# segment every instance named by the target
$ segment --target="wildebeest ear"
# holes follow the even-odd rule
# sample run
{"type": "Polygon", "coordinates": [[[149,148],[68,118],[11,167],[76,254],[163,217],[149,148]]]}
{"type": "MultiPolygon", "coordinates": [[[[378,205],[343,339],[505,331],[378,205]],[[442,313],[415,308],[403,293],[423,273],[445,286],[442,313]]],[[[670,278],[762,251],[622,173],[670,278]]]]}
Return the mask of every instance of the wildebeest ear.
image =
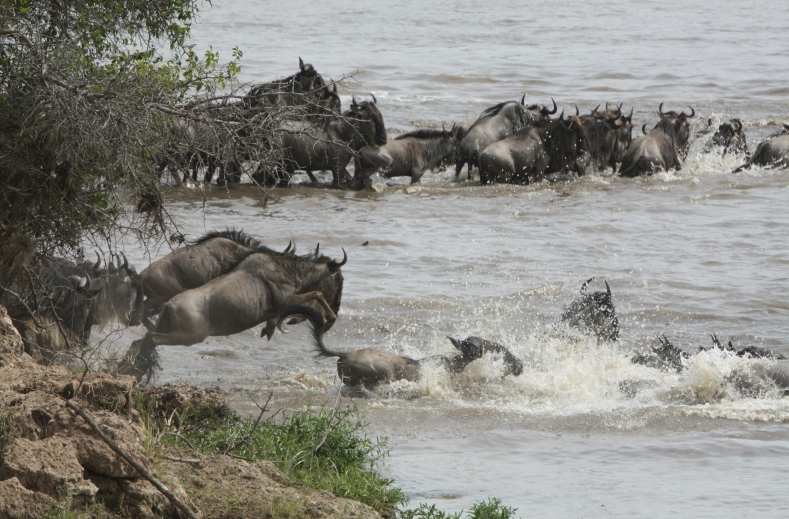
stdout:
{"type": "Polygon", "coordinates": [[[525,93],[522,97],[521,101],[521,105],[524,106],[525,106],[525,93]]]}
{"type": "Polygon", "coordinates": [[[302,72],[304,71],[304,64],[301,58],[299,56],[299,67],[302,72]]]}
{"type": "Polygon", "coordinates": [[[352,106],[351,104],[352,109],[354,109],[358,107],[358,105],[355,99],[355,96],[352,96],[352,106]]]}
{"type": "Polygon", "coordinates": [[[583,283],[580,292],[580,294],[583,295],[586,293],[587,287],[595,278],[593,277],[591,277],[583,283]]]}
{"type": "Polygon", "coordinates": [[[336,95],[337,91],[337,83],[335,82],[333,82],[333,91],[336,95]]]}

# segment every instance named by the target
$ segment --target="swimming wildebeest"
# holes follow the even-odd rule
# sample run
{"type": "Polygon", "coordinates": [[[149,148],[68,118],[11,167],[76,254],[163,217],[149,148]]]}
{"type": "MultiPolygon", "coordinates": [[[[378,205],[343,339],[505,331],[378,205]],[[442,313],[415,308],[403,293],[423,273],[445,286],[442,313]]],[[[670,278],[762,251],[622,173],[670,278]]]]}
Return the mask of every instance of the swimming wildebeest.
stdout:
{"type": "Polygon", "coordinates": [[[457,143],[454,126],[450,131],[443,130],[422,129],[400,135],[381,146],[365,146],[359,152],[355,165],[354,187],[371,189],[370,178],[376,171],[380,171],[385,177],[390,178],[397,176],[410,176],[411,184],[419,183],[422,176],[427,170],[435,170],[454,158],[457,143]]]}
{"type": "Polygon", "coordinates": [[[689,118],[695,116],[695,110],[691,107],[691,115],[671,111],[663,113],[661,102],[658,112],[661,118],[653,130],[646,135],[633,140],[624,155],[620,169],[619,175],[625,177],[633,177],[641,175],[650,175],[657,170],[681,169],[680,156],[686,153],[689,138],[690,128],[689,118]]]}
{"type": "Polygon", "coordinates": [[[314,182],[313,171],[331,170],[333,176],[332,187],[343,187],[351,177],[346,168],[355,153],[364,146],[382,146],[388,142],[383,117],[376,105],[375,96],[372,102],[364,101],[358,104],[354,98],[350,109],[340,117],[331,118],[322,126],[309,125],[302,122],[290,122],[282,126],[278,137],[279,145],[283,151],[283,160],[287,176],[300,169],[305,170],[314,182]]]}
{"type": "Polygon", "coordinates": [[[302,315],[310,321],[318,355],[326,357],[338,357],[337,366],[338,374],[344,385],[351,386],[363,385],[366,389],[372,389],[377,385],[402,380],[415,381],[420,379],[422,367],[427,363],[437,364],[444,367],[453,375],[460,373],[473,361],[483,357],[487,353],[501,356],[505,366],[504,375],[520,375],[523,371],[522,362],[505,347],[496,343],[476,337],[470,337],[462,341],[448,337],[451,342],[462,353],[447,357],[442,355],[429,357],[419,360],[370,349],[363,349],[351,351],[331,350],[323,342],[324,323],[321,314],[311,307],[295,306],[284,310],[278,319],[278,327],[287,316],[302,315]]]}
{"type": "Polygon", "coordinates": [[[22,336],[27,353],[48,360],[58,351],[83,346],[87,340],[86,331],[90,331],[91,311],[95,297],[103,288],[101,284],[93,281],[90,274],[91,264],[79,265],[65,258],[43,259],[33,268],[5,284],[0,284],[0,305],[5,306],[15,326],[22,336]]]}
{"type": "MultiPolygon", "coordinates": [[[[267,253],[272,251],[255,239],[242,231],[234,229],[228,229],[224,231],[211,231],[192,243],[178,249],[153,263],[140,273],[145,297],[145,326],[150,330],[155,329],[155,323],[149,318],[160,313],[164,304],[175,296],[188,290],[200,287],[228,272],[251,254],[255,252],[267,253]]],[[[274,320],[262,332],[270,338],[274,331],[274,320]]],[[[294,255],[295,248],[289,245],[285,252],[275,254],[294,255]]]]}
{"type": "Polygon", "coordinates": [[[523,128],[514,135],[496,142],[484,149],[479,156],[480,184],[484,185],[491,181],[501,183],[521,183],[525,184],[541,180],[546,173],[574,170],[581,176],[586,172],[578,159],[586,148],[586,133],[579,119],[573,115],[566,119],[562,113],[560,117],[547,123],[540,122],[532,128],[523,128]]]}
{"type": "Polygon", "coordinates": [[[744,154],[749,157],[747,144],[742,123],[739,119],[735,118],[729,122],[719,125],[718,129],[711,139],[711,145],[722,147],[724,157],[727,153],[738,154],[744,154]]]}
{"type": "Polygon", "coordinates": [[[587,286],[596,278],[591,278],[582,284],[581,291],[581,297],[570,304],[561,317],[562,322],[581,331],[581,332],[595,335],[599,339],[607,341],[616,341],[619,335],[618,320],[612,298],[612,294],[609,284],[605,280],[606,292],[597,291],[590,294],[586,294],[587,286]]]}
{"type": "MultiPolygon", "coordinates": [[[[621,106],[615,110],[606,108],[606,111],[599,112],[596,107],[589,115],[579,116],[587,135],[588,141],[588,152],[582,160],[586,163],[589,163],[598,170],[602,171],[607,167],[611,167],[616,174],[617,164],[622,161],[624,154],[632,139],[632,109],[628,116],[622,115],[621,106]]],[[[576,106],[576,115],[578,115],[578,110],[576,106]]]]}
{"type": "Polygon", "coordinates": [[[750,159],[743,165],[737,168],[734,173],[750,168],[753,164],[772,168],[777,167],[789,168],[789,124],[783,124],[783,130],[767,139],[759,144],[750,159]]]}
{"type": "Polygon", "coordinates": [[[227,336],[247,330],[263,322],[277,318],[284,309],[293,305],[317,304],[328,320],[324,328],[330,327],[336,319],[341,303],[343,280],[341,268],[347,261],[347,254],[339,262],[327,257],[314,254],[298,256],[288,253],[279,253],[269,249],[264,251],[261,246],[251,252],[229,271],[199,287],[185,291],[175,296],[164,304],[154,329],[149,331],[144,338],[133,342],[120,368],[122,372],[150,379],[157,364],[156,345],[191,345],[201,342],[210,336],[227,336]]]}
{"type": "MultiPolygon", "coordinates": [[[[455,179],[458,177],[464,165],[468,165],[468,179],[472,177],[472,167],[479,167],[478,158],[480,153],[491,144],[514,134],[523,128],[534,125],[539,119],[537,115],[524,107],[525,94],[520,102],[514,101],[502,102],[483,111],[464,137],[458,144],[456,156],[456,166],[455,179]]],[[[552,111],[544,107],[537,113],[541,117],[548,117],[556,112],[557,108],[555,103],[552,111]]]]}

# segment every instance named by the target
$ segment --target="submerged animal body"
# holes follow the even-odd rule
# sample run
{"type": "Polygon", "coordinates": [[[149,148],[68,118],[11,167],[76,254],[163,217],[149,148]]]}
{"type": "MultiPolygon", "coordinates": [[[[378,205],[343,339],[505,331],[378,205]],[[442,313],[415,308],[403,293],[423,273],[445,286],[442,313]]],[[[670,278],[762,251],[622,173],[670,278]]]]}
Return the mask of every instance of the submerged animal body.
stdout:
{"type": "Polygon", "coordinates": [[[591,294],[586,294],[587,285],[595,279],[590,277],[581,287],[581,297],[570,304],[562,315],[561,320],[568,325],[583,332],[595,335],[598,339],[608,341],[616,341],[619,336],[618,320],[612,298],[612,291],[605,280],[606,292],[598,291],[591,294]]]}
{"type": "Polygon", "coordinates": [[[772,168],[789,168],[789,125],[784,124],[784,129],[779,133],[767,139],[759,144],[748,161],[734,171],[736,173],[749,168],[753,165],[757,165],[772,168]]]}
{"type": "Polygon", "coordinates": [[[732,154],[740,154],[749,155],[746,139],[740,119],[735,118],[730,121],[719,125],[718,129],[711,139],[711,145],[723,147],[723,155],[732,154]]]}
{"type": "Polygon", "coordinates": [[[310,321],[318,355],[326,357],[338,357],[337,366],[338,374],[343,383],[348,386],[362,386],[371,389],[379,385],[399,380],[416,381],[422,377],[422,367],[427,363],[437,363],[443,366],[453,375],[461,373],[470,363],[488,353],[501,356],[505,365],[505,374],[521,375],[523,368],[522,362],[513,355],[502,345],[476,337],[470,337],[462,341],[449,338],[452,343],[461,353],[449,357],[441,355],[433,356],[418,360],[371,349],[362,349],[350,351],[328,349],[323,341],[323,317],[311,307],[295,306],[281,312],[278,322],[278,326],[288,317],[296,315],[304,316],[310,321]]]}

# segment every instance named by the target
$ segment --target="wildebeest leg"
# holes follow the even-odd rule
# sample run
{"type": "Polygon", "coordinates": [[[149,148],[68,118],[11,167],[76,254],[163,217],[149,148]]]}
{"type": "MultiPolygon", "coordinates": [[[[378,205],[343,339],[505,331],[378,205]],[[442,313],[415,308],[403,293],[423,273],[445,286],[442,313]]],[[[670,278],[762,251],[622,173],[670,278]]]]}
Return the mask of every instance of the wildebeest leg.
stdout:
{"type": "Polygon", "coordinates": [[[277,319],[270,319],[266,322],[266,326],[261,330],[260,338],[265,337],[269,340],[271,339],[276,329],[277,319]]]}
{"type": "Polygon", "coordinates": [[[155,344],[149,332],[141,339],[134,341],[119,364],[117,370],[119,374],[125,374],[134,376],[139,381],[144,378],[147,384],[153,377],[155,370],[161,368],[158,357],[155,344]]]}
{"type": "Polygon", "coordinates": [[[305,170],[307,174],[311,181],[312,182],[317,184],[318,181],[311,170],[305,170]]]}
{"type": "Polygon", "coordinates": [[[326,301],[323,294],[319,291],[314,291],[301,294],[296,294],[292,296],[288,302],[288,306],[298,305],[302,305],[313,300],[318,301],[325,311],[327,316],[327,320],[333,321],[338,318],[326,301]]]}

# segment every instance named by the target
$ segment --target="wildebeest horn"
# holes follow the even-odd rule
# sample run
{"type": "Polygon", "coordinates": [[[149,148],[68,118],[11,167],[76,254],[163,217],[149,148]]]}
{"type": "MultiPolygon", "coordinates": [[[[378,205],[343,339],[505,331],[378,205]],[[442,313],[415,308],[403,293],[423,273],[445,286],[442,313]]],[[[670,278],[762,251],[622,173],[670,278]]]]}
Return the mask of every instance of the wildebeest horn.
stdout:
{"type": "Polygon", "coordinates": [[[460,349],[460,347],[461,341],[449,336],[446,337],[451,341],[451,342],[455,348],[460,349]]]}
{"type": "Polygon", "coordinates": [[[299,56],[299,67],[302,72],[304,69],[304,64],[301,58],[299,56]]]}
{"type": "Polygon", "coordinates": [[[564,110],[563,110],[560,115],[559,120],[564,120],[564,110]]]}
{"type": "Polygon", "coordinates": [[[375,95],[371,93],[372,98],[373,100],[373,104],[377,104],[377,101],[375,95]]]}
{"type": "Polygon", "coordinates": [[[599,109],[600,105],[598,104],[591,112],[592,114],[596,114],[597,110],[599,109]]]}
{"type": "Polygon", "coordinates": [[[524,106],[525,106],[525,93],[522,97],[521,101],[521,105],[524,106]]]}
{"type": "Polygon", "coordinates": [[[583,295],[587,292],[586,291],[588,284],[592,282],[595,278],[593,277],[591,278],[590,278],[583,283],[580,291],[581,295],[583,295]]]}
{"type": "Polygon", "coordinates": [[[125,255],[125,253],[121,253],[122,256],[124,261],[123,266],[122,268],[127,269],[128,269],[129,266],[128,261],[125,255]]]}
{"type": "Polygon", "coordinates": [[[647,135],[646,127],[646,123],[645,122],[642,126],[642,133],[645,135],[647,135]]]}
{"type": "Polygon", "coordinates": [[[662,101],[659,106],[658,113],[658,114],[662,116],[665,114],[662,111],[662,107],[664,103],[662,101]]]}
{"type": "Polygon", "coordinates": [[[580,116],[580,113],[578,108],[576,104],[575,106],[576,114],[576,116],[580,116]]]}
{"type": "Polygon", "coordinates": [[[320,256],[319,255],[319,253],[320,243],[317,243],[314,255],[316,257],[320,256]]]}
{"type": "Polygon", "coordinates": [[[735,131],[741,131],[743,127],[743,126],[740,120],[735,118],[735,119],[732,120],[733,123],[735,123],[735,131]]]}
{"type": "Polygon", "coordinates": [[[628,117],[629,120],[632,119],[633,111],[633,107],[631,107],[631,110],[628,117]]]}
{"type": "MultiPolygon", "coordinates": [[[[691,114],[690,115],[686,115],[686,117],[691,118],[695,116],[695,111],[692,106],[688,105],[691,110],[691,114]]],[[[683,115],[685,115],[683,110],[683,115]]]]}
{"type": "Polygon", "coordinates": [[[293,241],[291,240],[290,239],[288,246],[284,249],[283,254],[290,254],[293,245],[293,241]]]}
{"type": "Polygon", "coordinates": [[[356,101],[355,100],[355,96],[352,96],[352,107],[357,107],[358,105],[356,101]]]}
{"type": "Polygon", "coordinates": [[[337,92],[337,83],[335,82],[332,83],[333,92],[336,94],[337,92]]]}
{"type": "Polygon", "coordinates": [[[347,263],[347,254],[344,248],[342,248],[343,252],[343,260],[340,262],[335,261],[337,260],[332,260],[328,265],[329,269],[333,272],[338,270],[347,263]]]}
{"type": "Polygon", "coordinates": [[[100,268],[102,259],[101,258],[97,250],[95,253],[97,257],[97,262],[92,266],[93,270],[97,270],[100,268]]]}
{"type": "Polygon", "coordinates": [[[549,112],[547,112],[551,115],[555,114],[556,113],[558,109],[557,104],[556,104],[554,99],[552,98],[551,98],[553,105],[553,110],[549,112]]]}
{"type": "Polygon", "coordinates": [[[609,285],[607,281],[604,281],[605,285],[606,285],[607,293],[610,298],[611,295],[611,290],[609,285]]]}

